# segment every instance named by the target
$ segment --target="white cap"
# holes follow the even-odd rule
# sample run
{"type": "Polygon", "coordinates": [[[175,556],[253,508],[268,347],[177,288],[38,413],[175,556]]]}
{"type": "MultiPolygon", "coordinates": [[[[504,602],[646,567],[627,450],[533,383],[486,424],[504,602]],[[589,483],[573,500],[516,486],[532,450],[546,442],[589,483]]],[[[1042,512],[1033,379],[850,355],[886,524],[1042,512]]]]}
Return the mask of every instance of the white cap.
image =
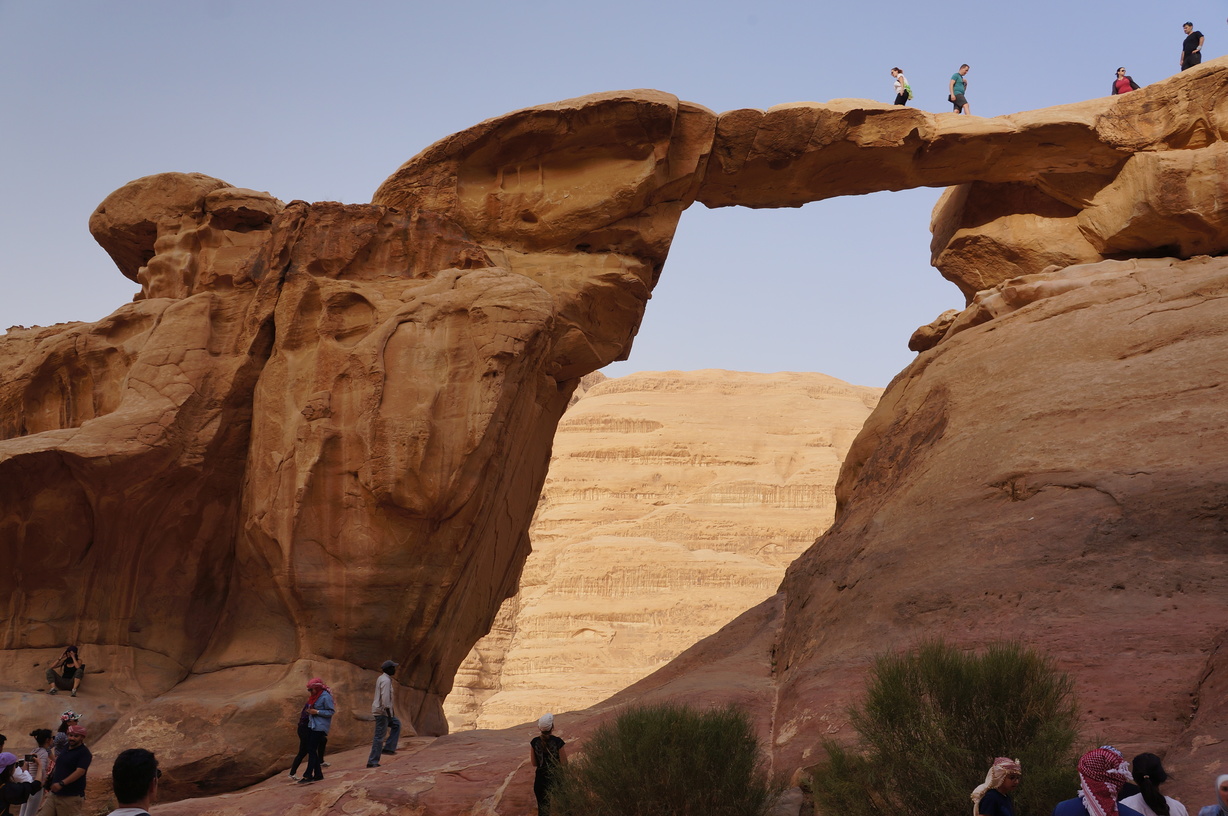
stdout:
{"type": "Polygon", "coordinates": [[[553,713],[546,713],[538,721],[537,725],[542,732],[544,732],[552,730],[554,723],[553,713]]]}

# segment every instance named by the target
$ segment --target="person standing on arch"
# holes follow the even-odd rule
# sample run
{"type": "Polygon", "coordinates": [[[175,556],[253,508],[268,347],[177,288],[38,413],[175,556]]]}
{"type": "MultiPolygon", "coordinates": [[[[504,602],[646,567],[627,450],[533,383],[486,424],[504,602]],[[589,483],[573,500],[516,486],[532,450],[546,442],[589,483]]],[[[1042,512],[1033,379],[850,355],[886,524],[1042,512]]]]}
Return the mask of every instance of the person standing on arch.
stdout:
{"type": "Polygon", "coordinates": [[[1194,31],[1192,22],[1188,21],[1182,25],[1186,36],[1183,43],[1180,65],[1181,70],[1185,70],[1201,63],[1201,49],[1205,41],[1204,35],[1199,31],[1194,31]]]}
{"type": "Polygon", "coordinates": [[[969,70],[969,64],[963,64],[956,73],[952,75],[949,84],[949,100],[953,103],[955,112],[970,115],[970,107],[965,96],[967,83],[966,76],[969,70]]]}
{"type": "Polygon", "coordinates": [[[394,710],[392,678],[399,664],[391,660],[386,660],[381,667],[381,674],[377,679],[372,707],[375,723],[375,728],[372,746],[366,768],[379,767],[381,755],[386,754],[390,755],[396,753],[402,723],[395,715],[394,710]]]}
{"type": "Polygon", "coordinates": [[[902,69],[898,67],[893,67],[890,72],[894,80],[894,89],[896,93],[894,104],[898,106],[906,106],[908,101],[912,95],[911,89],[902,69]]]}

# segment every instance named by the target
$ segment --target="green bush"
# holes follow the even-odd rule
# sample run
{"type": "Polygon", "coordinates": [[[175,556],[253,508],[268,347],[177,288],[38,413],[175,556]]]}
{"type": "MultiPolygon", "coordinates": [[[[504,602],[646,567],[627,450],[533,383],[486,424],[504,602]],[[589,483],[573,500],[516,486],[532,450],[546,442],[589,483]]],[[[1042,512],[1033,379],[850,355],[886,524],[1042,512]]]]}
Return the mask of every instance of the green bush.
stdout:
{"type": "Polygon", "coordinates": [[[927,641],[909,654],[879,656],[871,670],[864,703],[850,711],[850,720],[861,741],[852,749],[825,742],[826,759],[813,769],[811,784],[818,810],[832,816],[886,816],[907,812],[916,816],[954,816],[971,813],[970,792],[983,782],[994,757],[1005,756],[1021,760],[1024,778],[1013,796],[1019,816],[1042,816],[1077,789],[1074,746],[1078,736],[1078,711],[1071,678],[1056,668],[1052,660],[1017,643],[993,644],[980,654],[963,651],[939,641],[927,641]]]}
{"type": "Polygon", "coordinates": [[[758,741],[748,715],[734,706],[700,712],[685,706],[666,705],[624,709],[612,723],[602,724],[584,744],[583,754],[562,769],[551,796],[550,813],[557,816],[763,816],[774,801],[776,789],[769,781],[761,761],[758,741]]]}

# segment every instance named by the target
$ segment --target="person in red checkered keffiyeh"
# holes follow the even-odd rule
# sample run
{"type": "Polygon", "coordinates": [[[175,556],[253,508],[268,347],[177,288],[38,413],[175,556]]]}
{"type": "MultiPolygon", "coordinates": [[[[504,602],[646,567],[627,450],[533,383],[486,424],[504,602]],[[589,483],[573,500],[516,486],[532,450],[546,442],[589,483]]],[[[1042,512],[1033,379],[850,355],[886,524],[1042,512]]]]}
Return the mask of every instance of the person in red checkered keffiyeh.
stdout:
{"type": "Polygon", "coordinates": [[[1080,780],[1080,789],[1077,797],[1061,802],[1054,808],[1053,816],[1140,816],[1136,811],[1117,802],[1116,797],[1120,786],[1132,781],[1129,764],[1120,753],[1109,747],[1101,747],[1087,752],[1080,759],[1077,767],[1080,780]]]}

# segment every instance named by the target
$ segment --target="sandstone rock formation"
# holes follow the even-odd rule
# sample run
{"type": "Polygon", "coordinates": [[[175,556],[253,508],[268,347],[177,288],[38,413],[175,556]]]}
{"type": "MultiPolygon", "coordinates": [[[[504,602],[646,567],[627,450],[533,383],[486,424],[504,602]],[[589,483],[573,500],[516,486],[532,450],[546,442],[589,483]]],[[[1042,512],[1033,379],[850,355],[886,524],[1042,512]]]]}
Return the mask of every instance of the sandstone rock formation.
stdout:
{"type": "Polygon", "coordinates": [[[898,648],[927,633],[968,644],[1017,637],[1050,653],[1077,678],[1089,740],[1100,734],[1127,753],[1157,749],[1174,771],[1170,794],[1194,802],[1203,796],[1209,763],[1223,762],[1216,745],[1228,736],[1221,687],[1207,682],[1222,661],[1227,580],[1220,569],[1228,526],[1228,297],[1228,259],[1198,258],[1180,263],[1165,259],[1102,262],[1011,281],[987,293],[954,322],[943,341],[923,354],[892,383],[847,457],[837,490],[840,509],[831,530],[791,566],[781,589],[788,600],[776,651],[779,668],[778,761],[801,765],[813,760],[816,724],[837,721],[856,690],[868,649],[898,648]]]}
{"type": "MultiPolygon", "coordinates": [[[[1078,266],[1014,282],[987,296],[995,315],[971,306],[943,342],[923,353],[888,388],[846,458],[839,485],[840,510],[833,527],[790,567],[780,592],[643,681],[591,709],[558,718],[562,735],[580,750],[590,730],[622,703],[685,699],[712,705],[734,700],[751,710],[772,753],[773,768],[785,777],[817,761],[822,738],[850,738],[845,709],[862,687],[869,656],[936,634],[969,646],[1015,637],[1052,654],[1076,678],[1088,741],[1109,739],[1126,753],[1160,750],[1173,773],[1167,792],[1185,801],[1202,801],[1228,741],[1228,691],[1224,684],[1224,543],[1228,538],[1228,324],[1228,258],[1187,260],[1152,259],[1078,266]]],[[[333,761],[341,776],[327,791],[302,802],[304,813],[330,814],[411,813],[522,813],[530,806],[531,774],[524,748],[533,728],[466,732],[442,738],[374,774],[363,769],[361,751],[333,761]]],[[[269,783],[227,800],[184,802],[165,810],[169,814],[275,814],[286,807],[286,793],[269,783]]]]}
{"type": "Polygon", "coordinates": [[[881,389],[853,386],[820,374],[700,371],[633,374],[593,385],[559,424],[549,471],[530,534],[534,550],[525,563],[518,594],[504,604],[490,634],[478,642],[460,669],[445,706],[451,730],[507,727],[535,719],[544,711],[575,711],[603,700],[666,664],[684,650],[775,592],[787,565],[827,527],[834,513],[834,485],[845,453],[877,399],[881,389]]]}
{"type": "MultiPolygon", "coordinates": [[[[9,614],[0,653],[8,684],[1,727],[19,732],[52,718],[55,700],[27,694],[59,645],[83,643],[108,731],[97,743],[100,755],[137,741],[166,758],[168,794],[242,784],[275,770],[294,746],[285,723],[308,674],[326,672],[350,707],[335,731],[338,744],[359,742],[371,668],[389,655],[402,660],[408,714],[424,733],[443,730],[439,703],[463,657],[516,586],[554,429],[581,375],[627,354],[680,213],[688,204],[778,206],[878,189],[971,183],[1031,185],[1066,208],[1016,189],[1019,212],[979,213],[980,194],[951,195],[936,216],[936,263],[966,294],[1073,260],[1225,251],[1222,162],[1228,61],[1219,59],[1127,96],[988,120],[843,101],[716,114],[653,90],[599,95],[506,115],[440,142],[395,172],[369,205],[288,203],[199,175],[167,174],[138,181],[106,199],[90,226],[124,273],[142,284],[138,300],[99,322],[11,332],[0,345],[0,514],[9,614]],[[1019,237],[1052,228],[1051,254],[1019,237]],[[1035,215],[1030,227],[989,222],[1035,215]],[[959,244],[985,250],[964,264],[959,244]],[[979,224],[990,241],[958,234],[979,224]]],[[[775,736],[780,761],[804,762],[816,721],[837,706],[869,647],[900,640],[921,626],[954,627],[971,641],[1017,630],[1055,608],[1054,628],[1036,641],[1101,663],[1079,669],[1085,688],[1129,672],[1120,654],[1085,649],[1127,631],[1154,678],[1155,724],[1117,741],[1169,736],[1193,756],[1221,731],[1218,702],[1200,699],[1190,732],[1172,718],[1211,664],[1189,651],[1214,641],[1223,527],[1219,263],[1098,268],[1087,287],[1050,275],[982,297],[894,385],[854,453],[837,527],[790,572],[775,736]],[[1002,576],[985,565],[1036,569],[1038,589],[988,591],[1002,576]],[[1144,621],[1128,622],[1130,582],[1142,587],[1144,621]],[[953,559],[967,559],[978,582],[951,582],[953,559]],[[1150,572],[1134,565],[1157,551],[1173,562],[1150,572]],[[903,590],[869,591],[899,577],[903,590]]],[[[1110,691],[1100,695],[1134,717],[1140,705],[1110,691]]]]}
{"type": "MultiPolygon", "coordinates": [[[[139,180],[108,196],[91,220],[91,229],[125,274],[142,283],[138,300],[97,324],[11,332],[2,341],[0,527],[12,571],[4,583],[10,612],[2,648],[11,697],[29,705],[5,707],[3,727],[20,732],[53,720],[56,699],[17,696],[39,685],[42,665],[65,643],[82,643],[88,665],[106,672],[89,679],[88,691],[114,708],[94,734],[101,755],[133,742],[157,749],[167,759],[169,795],[242,786],[277,770],[294,747],[292,721],[306,677],[322,673],[346,702],[333,731],[335,745],[358,742],[367,730],[372,669],[389,656],[401,662],[402,715],[425,734],[446,730],[440,704],[462,659],[516,586],[556,424],[580,376],[626,353],[704,153],[690,120],[706,114],[652,93],[599,95],[564,108],[567,137],[553,160],[547,134],[520,145],[542,168],[559,161],[567,186],[595,190],[589,205],[551,211],[550,238],[525,239],[504,223],[468,219],[476,237],[446,213],[389,206],[289,203],[197,174],[166,174],[139,180]]],[[[518,114],[468,132],[496,145],[515,141],[518,114]]],[[[424,177],[448,167],[447,150],[436,150],[424,177]]],[[[473,166],[465,165],[465,190],[477,189],[473,166]]],[[[548,175],[547,193],[568,199],[548,175]]],[[[526,225],[527,198],[513,216],[526,225]]]]}

